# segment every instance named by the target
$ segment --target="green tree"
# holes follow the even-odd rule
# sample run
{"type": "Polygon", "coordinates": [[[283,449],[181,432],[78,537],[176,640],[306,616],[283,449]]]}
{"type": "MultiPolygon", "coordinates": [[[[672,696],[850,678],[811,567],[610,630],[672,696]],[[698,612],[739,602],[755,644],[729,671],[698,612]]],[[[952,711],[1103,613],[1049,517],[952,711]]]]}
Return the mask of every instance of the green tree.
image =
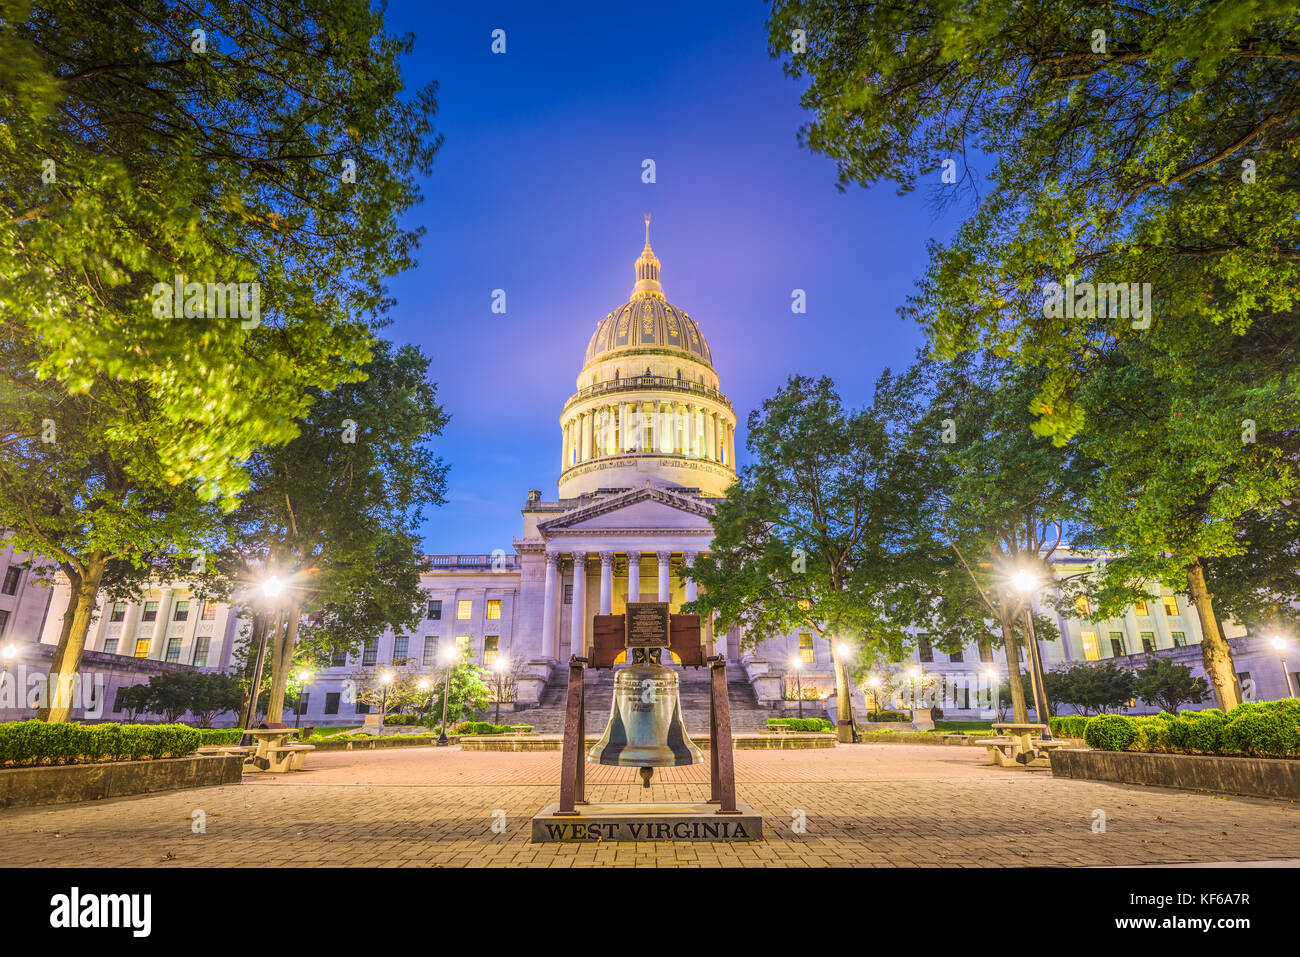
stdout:
{"type": "Polygon", "coordinates": [[[385,32],[382,13],[361,0],[191,7],[159,2],[146,11],[79,0],[54,6],[11,0],[0,7],[0,171],[0,301],[4,306],[0,447],[33,445],[48,419],[57,423],[57,452],[67,457],[43,507],[33,507],[29,483],[0,482],[0,522],[14,529],[18,547],[49,555],[68,571],[74,593],[52,669],[62,680],[78,670],[92,600],[110,563],[188,542],[185,495],[231,507],[249,482],[244,467],[256,447],[291,439],[315,389],[330,389],[359,371],[369,355],[370,330],[388,307],[383,280],[410,265],[418,233],[398,227],[398,216],[419,200],[414,174],[427,173],[438,142],[431,131],[433,88],[403,98],[399,63],[412,41],[385,32]],[[169,292],[177,281],[198,283],[174,303],[169,292]],[[176,533],[157,522],[159,510],[176,515],[176,533]],[[248,284],[237,303],[229,297],[231,282],[248,284]],[[51,530],[52,516],[77,529],[51,530]],[[74,473],[93,463],[81,486],[74,473]]]}
{"type": "Polygon", "coordinates": [[[463,662],[451,667],[449,688],[445,669],[443,675],[433,679],[432,695],[426,713],[425,722],[431,726],[441,725],[443,711],[443,700],[445,696],[448,728],[462,720],[472,720],[485,713],[489,707],[492,691],[485,682],[483,670],[470,662],[463,662]]]}
{"type": "Polygon", "coordinates": [[[1061,701],[1071,705],[1083,714],[1103,714],[1126,706],[1135,695],[1136,675],[1131,671],[1121,668],[1111,661],[1096,663],[1079,663],[1058,671],[1062,678],[1061,701]]]}
{"type": "Polygon", "coordinates": [[[1176,714],[1184,703],[1198,704],[1209,696],[1209,687],[1204,678],[1192,676],[1191,671],[1187,666],[1175,663],[1169,657],[1148,655],[1146,665],[1137,673],[1134,689],[1136,695],[1146,702],[1159,705],[1162,710],[1176,714]]]}
{"type": "Polygon", "coordinates": [[[419,577],[425,566],[418,530],[426,507],[443,503],[447,468],[427,447],[448,420],[427,377],[428,359],[414,346],[395,348],[379,339],[362,379],[318,394],[309,414],[299,423],[299,437],[284,445],[259,449],[248,464],[255,483],[228,519],[230,544],[220,564],[231,585],[275,573],[286,586],[270,628],[267,658],[272,682],[268,721],[281,721],[286,686],[296,660],[325,667],[335,652],[357,652],[361,635],[415,628],[425,605],[419,577]]]}
{"type": "Polygon", "coordinates": [[[135,722],[140,714],[152,713],[153,702],[152,692],[147,683],[140,683],[119,689],[117,703],[125,714],[128,722],[135,722]]]}
{"type": "Polygon", "coordinates": [[[897,402],[908,393],[887,373],[878,385],[874,405],[859,411],[845,411],[831,381],[795,376],[749,417],[747,446],[755,456],[719,504],[712,520],[714,535],[710,553],[696,559],[693,576],[701,587],[700,598],[683,609],[704,616],[716,614],[718,632],[740,623],[745,648],[778,636],[806,630],[831,642],[836,681],[840,740],[852,735],[847,662],[836,646],[848,640],[897,660],[912,637],[886,615],[892,583],[903,580],[894,566],[906,542],[905,531],[892,520],[909,512],[912,485],[894,455],[901,451],[898,437],[889,430],[897,402]]]}

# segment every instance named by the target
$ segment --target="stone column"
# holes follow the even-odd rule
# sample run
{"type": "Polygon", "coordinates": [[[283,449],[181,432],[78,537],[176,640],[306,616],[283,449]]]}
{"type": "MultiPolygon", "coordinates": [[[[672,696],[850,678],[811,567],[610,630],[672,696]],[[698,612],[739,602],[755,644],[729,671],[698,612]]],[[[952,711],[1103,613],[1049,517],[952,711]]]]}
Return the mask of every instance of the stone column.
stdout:
{"type": "Polygon", "coordinates": [[[561,473],[569,467],[569,451],[571,440],[571,428],[570,423],[566,421],[562,425],[562,452],[561,473]]]}
{"type": "Polygon", "coordinates": [[[585,655],[586,579],[586,552],[575,552],[574,560],[573,598],[571,616],[571,654],[581,656],[585,655]]]}
{"type": "MultiPolygon", "coordinates": [[[[685,600],[688,602],[695,601],[698,597],[698,589],[697,582],[692,578],[687,578],[685,586],[685,600]]],[[[684,565],[687,575],[692,572],[696,554],[691,552],[684,552],[684,565]]]]}
{"type": "MultiPolygon", "coordinates": [[[[168,637],[168,631],[172,611],[171,607],[174,590],[170,588],[163,588],[160,597],[158,608],[158,616],[154,624],[154,633],[151,639],[149,657],[164,658],[168,637]]],[[[135,654],[134,641],[130,651],[131,656],[135,654]]]]}
{"type": "Polygon", "coordinates": [[[608,615],[612,613],[612,590],[613,566],[615,554],[613,551],[602,551],[600,555],[601,565],[601,572],[599,614],[608,615]]]}
{"type": "Polygon", "coordinates": [[[627,601],[632,602],[640,601],[640,567],[641,551],[627,551],[628,567],[628,580],[627,601]]]}
{"type": "Polygon", "coordinates": [[[544,653],[557,660],[559,659],[556,620],[556,588],[559,559],[559,552],[547,552],[545,558],[546,564],[541,645],[544,653]]]}
{"type": "Polygon", "coordinates": [[[665,602],[670,601],[671,590],[670,573],[671,551],[658,551],[656,555],[658,560],[658,601],[665,602]]]}
{"type": "Polygon", "coordinates": [[[628,403],[621,401],[618,405],[618,436],[616,448],[616,454],[620,454],[626,450],[628,433],[628,403]]]}
{"type": "Polygon", "coordinates": [[[658,435],[657,422],[656,407],[654,402],[648,402],[643,405],[649,410],[645,413],[646,417],[646,440],[643,444],[643,448],[645,448],[652,452],[658,452],[657,435],[658,435]]]}

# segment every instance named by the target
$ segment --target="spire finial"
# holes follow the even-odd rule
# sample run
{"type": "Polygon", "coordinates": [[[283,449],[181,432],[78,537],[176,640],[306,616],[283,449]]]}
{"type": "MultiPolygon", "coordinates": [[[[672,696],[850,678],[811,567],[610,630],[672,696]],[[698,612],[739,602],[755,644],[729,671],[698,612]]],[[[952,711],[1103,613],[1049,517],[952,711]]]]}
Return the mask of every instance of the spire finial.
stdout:
{"type": "Polygon", "coordinates": [[[648,212],[644,215],[645,227],[645,246],[636,262],[636,281],[633,291],[633,296],[644,295],[662,299],[663,295],[659,279],[660,264],[650,245],[649,234],[651,216],[648,212]]]}
{"type": "Polygon", "coordinates": [[[649,230],[651,218],[651,214],[648,213],[644,215],[646,236],[646,248],[650,248],[649,234],[649,230]]]}

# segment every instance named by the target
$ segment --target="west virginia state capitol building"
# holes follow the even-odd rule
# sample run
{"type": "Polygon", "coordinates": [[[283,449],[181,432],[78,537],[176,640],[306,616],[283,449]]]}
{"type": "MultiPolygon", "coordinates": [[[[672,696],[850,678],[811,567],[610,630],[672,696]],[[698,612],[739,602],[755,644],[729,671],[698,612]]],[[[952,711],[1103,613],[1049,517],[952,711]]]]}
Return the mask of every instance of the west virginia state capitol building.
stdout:
{"type": "MultiPolygon", "coordinates": [[[[456,644],[475,662],[489,668],[501,660],[516,677],[517,705],[542,718],[560,699],[568,658],[590,647],[593,615],[621,613],[627,601],[667,600],[674,612],[696,597],[695,585],[681,573],[712,543],[710,517],[735,477],[736,412],[722,389],[711,351],[698,321],[665,298],[647,221],[645,246],[636,262],[631,298],[596,322],[572,394],[560,409],[560,466],[556,499],[528,491],[514,554],[435,555],[422,583],[427,594],[425,617],[413,634],[385,633],[366,642],[360,655],[320,670],[306,687],[302,724],[357,724],[364,709],[350,694],[358,674],[389,667],[439,668],[441,652],[456,644]]],[[[197,601],[181,586],[158,587],[135,603],[102,604],[88,638],[85,669],[100,669],[108,677],[99,704],[106,719],[121,718],[114,705],[115,690],[168,668],[227,669],[237,634],[249,626],[237,607],[197,601]]],[[[1140,668],[1148,651],[1169,654],[1199,672],[1199,620],[1183,597],[1152,590],[1151,598],[1116,620],[1092,619],[1090,608],[1079,606],[1075,617],[1058,616],[1062,640],[1042,644],[1046,667],[1113,658],[1126,667],[1140,668]]],[[[797,686],[807,696],[828,699],[834,688],[829,644],[797,633],[742,650],[739,630],[715,635],[706,621],[703,640],[727,657],[735,720],[742,729],[791,701],[797,686]]],[[[19,646],[18,665],[38,669],[51,658],[67,596],[66,585],[46,588],[31,582],[26,556],[0,552],[0,642],[19,646]]],[[[987,686],[991,668],[1005,676],[1004,654],[974,647],[943,655],[922,635],[913,665],[952,686],[943,710],[956,716],[981,714],[981,704],[966,693],[974,674],[987,686]]],[[[1238,668],[1265,699],[1286,694],[1280,660],[1241,628],[1226,623],[1238,668]]],[[[684,668],[682,693],[690,724],[691,682],[705,679],[684,668]]],[[[0,721],[28,715],[30,709],[11,708],[0,694],[0,721]]],[[[1084,558],[1065,557],[1060,572],[1073,572],[1084,558]]]]}

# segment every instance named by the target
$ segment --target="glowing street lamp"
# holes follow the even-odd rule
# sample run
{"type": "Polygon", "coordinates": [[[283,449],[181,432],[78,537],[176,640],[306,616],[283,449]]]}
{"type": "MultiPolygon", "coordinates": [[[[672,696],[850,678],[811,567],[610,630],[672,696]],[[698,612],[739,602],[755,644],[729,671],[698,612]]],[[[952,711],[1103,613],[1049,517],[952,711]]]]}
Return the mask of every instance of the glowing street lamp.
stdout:
{"type": "Polygon", "coordinates": [[[283,584],[277,577],[273,575],[263,581],[261,588],[264,596],[273,598],[278,596],[283,591],[283,584]]]}
{"type": "Polygon", "coordinates": [[[882,683],[879,675],[873,673],[867,678],[866,683],[868,687],[872,689],[872,694],[875,710],[878,714],[881,709],[879,694],[879,689],[882,683]]]}
{"type": "Polygon", "coordinates": [[[386,714],[386,699],[388,688],[393,680],[394,676],[391,671],[385,670],[379,674],[379,680],[382,688],[381,703],[381,712],[380,716],[381,722],[386,714]]]}
{"type": "Polygon", "coordinates": [[[795,654],[791,659],[791,667],[795,670],[797,690],[796,693],[799,719],[803,718],[802,702],[803,702],[801,682],[801,670],[803,662],[801,655],[795,654]]]}
{"type": "MultiPolygon", "coordinates": [[[[269,623],[265,612],[259,617],[255,610],[253,629],[257,644],[257,651],[252,676],[252,681],[249,698],[242,724],[244,730],[250,729],[255,716],[265,661],[268,627],[269,623]]],[[[260,583],[260,590],[263,596],[274,601],[282,592],[283,584],[277,576],[271,575],[260,583]]],[[[241,747],[251,744],[251,735],[244,735],[241,739],[241,747]]]]}
{"type": "Polygon", "coordinates": [[[1284,675],[1285,684],[1288,697],[1297,697],[1297,691],[1293,688],[1291,675],[1285,654],[1288,644],[1285,638],[1278,636],[1274,636],[1271,642],[1274,648],[1279,654],[1284,675]]]}
{"type": "Polygon", "coordinates": [[[1040,738],[1044,741],[1052,741],[1041,655],[1037,640],[1033,621],[1032,604],[1032,595],[1039,586],[1038,578],[1031,572],[1022,568],[1012,575],[1012,586],[1025,597],[1024,608],[1026,635],[1026,643],[1029,653],[1029,661],[1036,716],[1040,724],[1045,725],[1040,738]]]}

